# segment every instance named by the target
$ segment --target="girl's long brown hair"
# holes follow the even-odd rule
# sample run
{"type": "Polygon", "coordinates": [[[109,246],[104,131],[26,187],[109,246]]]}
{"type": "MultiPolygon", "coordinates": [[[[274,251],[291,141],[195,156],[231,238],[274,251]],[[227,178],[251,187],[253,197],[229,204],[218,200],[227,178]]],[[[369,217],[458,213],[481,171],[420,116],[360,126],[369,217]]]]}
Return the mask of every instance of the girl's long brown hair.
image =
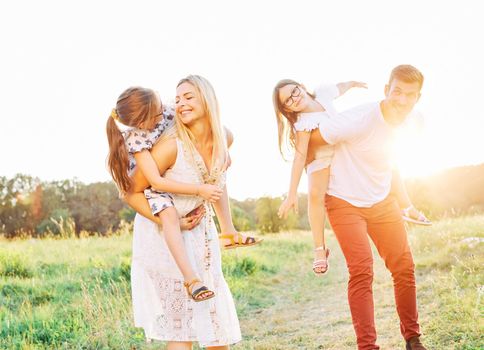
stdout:
{"type": "MultiPolygon", "coordinates": [[[[278,129],[278,140],[279,150],[283,158],[286,159],[284,150],[295,150],[296,142],[296,136],[294,124],[296,123],[298,117],[298,113],[287,110],[280,101],[280,89],[288,85],[296,85],[302,88],[300,83],[290,79],[283,79],[278,82],[274,88],[273,93],[273,103],[278,129]]],[[[315,98],[314,94],[308,93],[313,98],[315,98]]]]}
{"type": "Polygon", "coordinates": [[[111,115],[107,120],[106,129],[109,146],[109,152],[107,162],[108,169],[121,194],[125,194],[129,189],[131,185],[131,180],[128,174],[129,159],[123,135],[116,124],[115,119],[121,123],[129,127],[141,128],[141,124],[156,117],[161,109],[161,103],[158,97],[154,91],[150,89],[139,87],[130,87],[123,92],[117,100],[116,107],[111,115]]]}

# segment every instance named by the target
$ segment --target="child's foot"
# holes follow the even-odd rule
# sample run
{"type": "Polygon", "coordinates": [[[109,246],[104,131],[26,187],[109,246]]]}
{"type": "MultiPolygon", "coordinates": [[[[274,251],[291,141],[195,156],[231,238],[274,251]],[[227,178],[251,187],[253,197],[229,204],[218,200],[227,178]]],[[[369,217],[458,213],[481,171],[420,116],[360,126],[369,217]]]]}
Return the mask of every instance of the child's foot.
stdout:
{"type": "Polygon", "coordinates": [[[207,300],[213,298],[215,295],[215,293],[207,288],[200,280],[196,278],[188,282],[185,281],[184,284],[188,294],[195,302],[199,302],[207,300]]]}
{"type": "Polygon", "coordinates": [[[219,235],[219,238],[224,249],[231,249],[235,248],[252,246],[258,244],[264,239],[255,237],[243,235],[237,232],[231,233],[224,233],[219,235]]]}
{"type": "Polygon", "coordinates": [[[428,219],[426,218],[424,214],[419,211],[412,205],[402,210],[402,216],[403,220],[416,224],[430,226],[428,225],[432,225],[432,222],[428,219]]]}
{"type": "Polygon", "coordinates": [[[324,248],[326,247],[322,246],[315,249],[314,248],[315,256],[313,263],[313,272],[317,275],[321,275],[327,272],[327,271],[329,267],[328,260],[329,252],[330,254],[329,248],[324,248]]]}

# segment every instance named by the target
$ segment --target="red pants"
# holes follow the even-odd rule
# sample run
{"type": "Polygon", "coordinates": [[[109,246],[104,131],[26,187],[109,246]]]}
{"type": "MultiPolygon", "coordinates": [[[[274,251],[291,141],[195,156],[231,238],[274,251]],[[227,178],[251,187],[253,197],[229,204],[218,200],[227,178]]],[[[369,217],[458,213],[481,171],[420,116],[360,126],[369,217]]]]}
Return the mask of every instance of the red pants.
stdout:
{"type": "Polygon", "coordinates": [[[374,319],[374,308],[372,288],[373,274],[373,258],[368,236],[372,239],[387,268],[392,273],[396,306],[400,321],[401,333],[406,340],[414,336],[420,336],[416,298],[416,289],[413,258],[408,244],[407,237],[400,210],[394,198],[390,196],[369,208],[362,208],[356,207],[337,197],[326,195],[326,206],[330,222],[345,257],[349,272],[348,293],[348,299],[359,350],[380,349],[376,342],[376,333],[374,319]]]}

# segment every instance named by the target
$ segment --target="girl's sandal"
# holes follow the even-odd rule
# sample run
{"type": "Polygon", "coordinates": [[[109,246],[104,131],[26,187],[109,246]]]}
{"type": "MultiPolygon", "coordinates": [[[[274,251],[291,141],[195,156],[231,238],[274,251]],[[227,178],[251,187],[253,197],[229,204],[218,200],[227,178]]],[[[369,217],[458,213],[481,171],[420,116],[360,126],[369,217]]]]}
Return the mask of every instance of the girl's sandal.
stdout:
{"type": "Polygon", "coordinates": [[[324,244],[323,246],[313,249],[316,251],[324,251],[325,253],[325,258],[323,259],[315,259],[313,262],[313,267],[312,267],[314,274],[318,276],[323,274],[326,273],[329,267],[328,260],[327,261],[330,252],[329,248],[325,248],[324,244]]]}
{"type": "Polygon", "coordinates": [[[198,279],[196,278],[188,282],[186,281],[185,280],[184,285],[189,296],[196,302],[198,302],[205,301],[214,297],[215,293],[207,288],[206,286],[203,286],[193,291],[192,288],[195,283],[199,282],[201,283],[202,282],[198,279]],[[205,297],[201,295],[206,294],[205,297]]]}
{"type": "Polygon", "coordinates": [[[424,214],[419,211],[412,205],[402,210],[402,216],[403,220],[412,223],[420,225],[428,226],[432,225],[432,222],[428,219],[426,218],[424,214]],[[412,211],[416,211],[417,215],[412,215],[412,211]]]}

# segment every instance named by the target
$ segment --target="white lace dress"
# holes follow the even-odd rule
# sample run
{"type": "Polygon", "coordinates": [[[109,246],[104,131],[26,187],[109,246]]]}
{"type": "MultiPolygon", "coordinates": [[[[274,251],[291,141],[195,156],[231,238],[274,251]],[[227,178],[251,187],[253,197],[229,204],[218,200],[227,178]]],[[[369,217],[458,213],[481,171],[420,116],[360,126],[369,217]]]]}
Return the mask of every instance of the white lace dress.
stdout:
{"type": "MultiPolygon", "coordinates": [[[[186,249],[193,267],[208,288],[215,292],[215,297],[205,302],[195,302],[189,298],[183,285],[183,277],[174,260],[157,225],[140,215],[136,215],[134,224],[133,245],[133,253],[131,273],[132,297],[135,326],[144,328],[146,338],[167,341],[198,341],[201,346],[219,346],[237,343],[241,340],[240,326],[232,296],[222,273],[220,248],[216,228],[212,220],[205,218],[200,225],[189,231],[182,231],[186,249]],[[206,227],[209,234],[206,240],[206,227]]],[[[197,167],[184,150],[182,142],[177,139],[178,152],[175,164],[163,174],[167,178],[188,183],[202,183],[197,167]]],[[[174,203],[180,217],[184,216],[202,203],[202,199],[196,196],[182,195],[173,195],[174,203]]],[[[224,185],[223,175],[218,184],[224,185]]],[[[195,154],[199,161],[201,155],[195,154]]]]}

